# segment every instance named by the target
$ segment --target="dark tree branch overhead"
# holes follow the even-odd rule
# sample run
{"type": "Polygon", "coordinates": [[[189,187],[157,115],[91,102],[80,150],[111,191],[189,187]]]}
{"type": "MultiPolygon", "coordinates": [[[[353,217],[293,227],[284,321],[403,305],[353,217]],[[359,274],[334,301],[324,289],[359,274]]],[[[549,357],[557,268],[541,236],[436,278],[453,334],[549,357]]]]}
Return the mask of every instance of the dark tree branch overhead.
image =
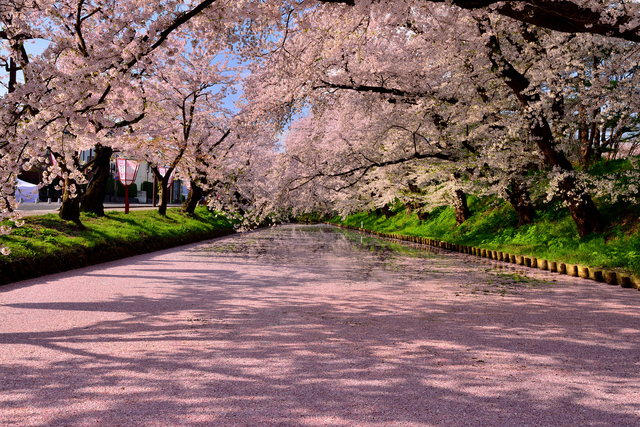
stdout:
{"type": "MultiPolygon", "coordinates": [[[[174,31],[194,17],[216,2],[218,0],[204,0],[192,9],[179,13],[167,28],[161,31],[157,39],[143,52],[125,64],[125,69],[130,69],[136,64],[137,64],[140,58],[149,54],[161,45],[174,31]]],[[[148,34],[141,38],[141,42],[144,43],[150,42],[148,34]]]]}
{"type": "MultiPolygon", "coordinates": [[[[362,157],[366,159],[370,163],[357,166],[345,171],[333,173],[328,173],[318,170],[313,174],[297,178],[289,182],[292,184],[297,181],[304,181],[295,185],[288,190],[294,191],[319,178],[350,178],[357,174],[359,175],[343,186],[336,188],[332,188],[333,191],[342,191],[353,186],[359,181],[366,176],[369,171],[375,168],[382,168],[408,162],[415,160],[430,159],[438,159],[446,161],[452,161],[455,157],[450,154],[435,152],[437,153],[420,153],[416,152],[411,155],[401,158],[378,162],[369,159],[361,153],[362,157]]],[[[306,165],[298,156],[292,156],[292,159],[306,165]]]]}
{"type": "MultiPolygon", "coordinates": [[[[417,98],[423,98],[431,96],[435,96],[433,92],[408,91],[401,89],[393,88],[389,88],[381,86],[375,86],[360,84],[346,84],[334,83],[324,80],[320,80],[321,85],[316,85],[311,89],[324,89],[351,90],[357,92],[367,92],[393,96],[407,100],[411,100],[417,98]]],[[[455,104],[459,101],[455,98],[451,97],[449,98],[438,98],[440,101],[451,104],[455,104]]]]}
{"type": "MultiPolygon", "coordinates": [[[[293,191],[318,178],[326,177],[330,178],[345,177],[349,177],[354,175],[360,173],[359,177],[345,187],[339,188],[342,190],[354,185],[358,181],[364,177],[369,171],[375,168],[382,168],[408,162],[415,160],[430,159],[438,159],[448,161],[453,161],[454,155],[439,152],[433,153],[422,153],[416,152],[411,155],[401,158],[378,162],[369,159],[361,153],[362,157],[366,159],[369,163],[357,166],[344,171],[332,173],[326,173],[320,170],[313,174],[295,179],[294,181],[305,181],[301,184],[299,184],[289,190],[293,191]]],[[[308,166],[306,163],[297,156],[292,156],[293,160],[308,166]]]]}
{"type": "MultiPolygon", "coordinates": [[[[568,33],[589,33],[618,38],[640,43],[639,29],[637,25],[627,29],[625,26],[634,21],[640,11],[640,5],[632,2],[626,3],[619,2],[615,5],[611,2],[601,1],[602,10],[616,10],[622,7],[627,8],[627,12],[616,18],[608,16],[604,17],[602,12],[593,10],[588,5],[582,6],[568,0],[533,0],[500,2],[493,0],[450,0],[451,3],[463,9],[472,10],[488,8],[502,15],[524,22],[556,31],[568,33]]],[[[324,3],[340,3],[348,5],[355,5],[355,0],[318,0],[324,3]]],[[[435,3],[442,3],[447,0],[430,0],[435,3]]]]}

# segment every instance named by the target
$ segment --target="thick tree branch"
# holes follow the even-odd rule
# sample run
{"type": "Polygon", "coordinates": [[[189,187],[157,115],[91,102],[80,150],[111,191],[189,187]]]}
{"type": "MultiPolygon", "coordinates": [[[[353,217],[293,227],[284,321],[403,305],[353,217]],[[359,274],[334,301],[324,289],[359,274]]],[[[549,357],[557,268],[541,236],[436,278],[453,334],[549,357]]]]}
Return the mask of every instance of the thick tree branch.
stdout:
{"type": "MultiPolygon", "coordinates": [[[[619,3],[602,2],[602,10],[615,11],[623,7],[627,10],[616,18],[603,16],[601,12],[594,10],[587,3],[583,6],[568,0],[536,0],[499,2],[494,0],[450,0],[451,3],[463,9],[472,10],[488,8],[502,15],[524,22],[556,31],[568,33],[589,33],[618,38],[640,43],[640,36],[637,26],[626,27],[637,17],[639,10],[639,5],[632,2],[619,3]]],[[[354,0],[318,0],[324,3],[340,3],[354,6],[354,0]]],[[[444,3],[448,0],[430,0],[436,3],[444,3]]]]}
{"type": "MultiPolygon", "coordinates": [[[[160,46],[169,36],[172,33],[181,26],[213,4],[217,0],[205,0],[192,9],[186,12],[184,12],[178,15],[169,26],[162,31],[156,41],[147,48],[145,52],[141,53],[139,56],[134,58],[126,64],[125,68],[130,69],[138,62],[140,58],[147,55],[160,46]]],[[[141,40],[142,44],[149,41],[149,37],[145,35],[141,40]]]]}
{"type": "MultiPolygon", "coordinates": [[[[367,92],[394,96],[406,99],[424,98],[425,97],[434,96],[434,92],[421,92],[415,91],[415,92],[394,88],[389,88],[381,86],[360,85],[355,83],[349,84],[344,84],[334,83],[324,80],[320,80],[321,85],[314,86],[313,89],[329,89],[350,90],[358,92],[367,92]]],[[[459,101],[455,98],[450,98],[440,99],[439,100],[453,105],[459,101]]]]}
{"type": "MultiPolygon", "coordinates": [[[[381,162],[370,161],[369,164],[358,166],[345,171],[334,173],[326,173],[319,171],[313,175],[302,179],[312,178],[308,182],[320,177],[335,178],[353,175],[359,172],[364,172],[359,179],[363,177],[366,173],[373,168],[390,166],[407,162],[414,160],[418,160],[432,158],[449,161],[453,159],[453,155],[441,153],[415,153],[410,156],[381,162]]],[[[303,163],[297,156],[291,157],[298,162],[303,163]]]]}

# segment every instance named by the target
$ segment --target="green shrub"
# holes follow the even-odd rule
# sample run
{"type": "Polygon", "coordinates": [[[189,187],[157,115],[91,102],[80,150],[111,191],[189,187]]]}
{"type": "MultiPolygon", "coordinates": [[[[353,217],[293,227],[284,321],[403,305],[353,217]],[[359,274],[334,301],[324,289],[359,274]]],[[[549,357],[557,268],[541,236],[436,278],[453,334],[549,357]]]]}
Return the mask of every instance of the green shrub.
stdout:
{"type": "MultiPolygon", "coordinates": [[[[125,188],[118,179],[117,182],[117,190],[116,195],[119,197],[125,197],[125,188]]],[[[129,198],[137,197],[137,185],[138,184],[134,183],[129,186],[129,198]]],[[[107,184],[107,194],[113,194],[113,188],[114,182],[113,178],[109,178],[107,184]]]]}
{"type": "Polygon", "coordinates": [[[150,197],[151,197],[153,190],[153,182],[145,181],[143,181],[141,185],[141,191],[146,191],[147,196],[150,197]]]}
{"type": "Polygon", "coordinates": [[[134,183],[129,187],[129,197],[137,197],[137,193],[138,193],[137,189],[137,185],[138,184],[134,183]]]}

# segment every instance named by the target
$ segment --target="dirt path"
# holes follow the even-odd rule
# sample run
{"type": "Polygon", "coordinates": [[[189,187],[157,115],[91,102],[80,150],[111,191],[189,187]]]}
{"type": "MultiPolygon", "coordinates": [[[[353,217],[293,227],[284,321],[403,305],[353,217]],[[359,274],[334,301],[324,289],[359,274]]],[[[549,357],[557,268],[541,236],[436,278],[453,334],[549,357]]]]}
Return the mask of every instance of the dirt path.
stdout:
{"type": "Polygon", "coordinates": [[[525,278],[518,269],[500,269],[493,264],[460,254],[399,253],[380,241],[329,228],[300,226],[279,228],[156,253],[0,287],[0,426],[422,426],[640,426],[640,292],[555,274],[535,271],[535,277],[525,278]]]}

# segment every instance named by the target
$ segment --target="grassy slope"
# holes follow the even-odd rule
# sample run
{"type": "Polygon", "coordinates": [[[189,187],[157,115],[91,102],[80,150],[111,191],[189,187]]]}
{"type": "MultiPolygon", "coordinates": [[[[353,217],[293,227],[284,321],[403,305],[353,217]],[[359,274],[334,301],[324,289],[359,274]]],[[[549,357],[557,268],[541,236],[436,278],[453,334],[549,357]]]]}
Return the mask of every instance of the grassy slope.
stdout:
{"type": "Polygon", "coordinates": [[[81,231],[75,224],[60,220],[57,215],[49,214],[40,216],[26,217],[24,226],[13,229],[11,234],[0,237],[0,241],[11,249],[12,253],[8,257],[0,256],[0,283],[20,279],[16,275],[19,268],[42,270],[24,275],[31,277],[49,273],[55,270],[40,267],[43,263],[54,262],[60,264],[56,271],[61,271],[108,260],[120,258],[206,238],[216,234],[228,234],[233,228],[233,224],[222,216],[213,217],[205,208],[198,208],[194,217],[182,215],[177,208],[168,210],[166,217],[161,216],[154,210],[132,211],[128,214],[112,211],[107,213],[105,217],[83,215],[81,219],[87,229],[81,231]]]}
{"type": "Polygon", "coordinates": [[[103,218],[83,214],[81,220],[87,230],[81,230],[72,223],[60,220],[57,215],[49,214],[40,216],[26,217],[24,226],[14,229],[10,235],[0,237],[0,241],[13,251],[8,259],[29,258],[84,247],[88,248],[115,241],[129,241],[142,240],[149,237],[169,237],[183,235],[189,233],[204,233],[211,230],[232,228],[232,224],[223,217],[212,218],[205,208],[199,208],[193,218],[180,214],[177,209],[169,209],[166,217],[161,216],[154,210],[146,210],[132,211],[128,214],[114,211],[108,212],[103,218]]]}
{"type": "Polygon", "coordinates": [[[382,215],[378,216],[368,213],[359,213],[350,216],[343,221],[339,218],[333,218],[333,222],[359,227],[363,224],[364,228],[376,231],[426,237],[458,244],[468,245],[574,264],[614,269],[638,275],[640,271],[640,232],[638,228],[638,207],[610,206],[604,207],[602,211],[611,224],[603,235],[595,235],[579,238],[575,225],[565,209],[548,208],[539,212],[537,220],[534,224],[521,227],[517,227],[517,217],[511,206],[506,203],[497,204],[491,199],[480,199],[471,197],[469,203],[472,215],[469,220],[457,228],[452,208],[440,208],[431,213],[426,221],[420,221],[415,214],[408,215],[401,205],[394,210],[394,215],[387,219],[382,215]]]}

